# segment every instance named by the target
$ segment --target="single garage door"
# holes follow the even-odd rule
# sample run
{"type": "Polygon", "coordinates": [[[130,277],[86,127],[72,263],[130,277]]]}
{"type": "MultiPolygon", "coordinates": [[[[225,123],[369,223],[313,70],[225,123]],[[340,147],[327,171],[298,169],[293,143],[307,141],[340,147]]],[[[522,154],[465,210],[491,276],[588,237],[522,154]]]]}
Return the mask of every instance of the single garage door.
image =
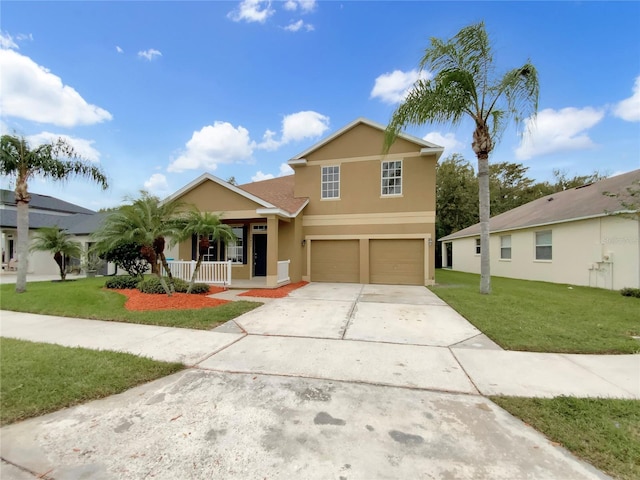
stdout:
{"type": "Polygon", "coordinates": [[[378,240],[372,239],[369,244],[370,252],[370,283],[377,284],[424,285],[424,239],[392,239],[378,240]]]}
{"type": "Polygon", "coordinates": [[[313,240],[311,243],[311,281],[318,282],[330,282],[357,283],[360,281],[359,274],[359,240],[313,240]]]}

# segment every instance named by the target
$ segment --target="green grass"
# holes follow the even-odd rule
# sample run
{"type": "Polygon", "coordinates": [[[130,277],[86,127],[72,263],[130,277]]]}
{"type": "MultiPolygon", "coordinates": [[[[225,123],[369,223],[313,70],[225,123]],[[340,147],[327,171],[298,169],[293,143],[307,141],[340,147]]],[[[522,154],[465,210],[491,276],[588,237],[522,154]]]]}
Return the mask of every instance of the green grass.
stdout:
{"type": "Polygon", "coordinates": [[[572,452],[597,468],[618,479],[630,480],[640,478],[640,401],[630,400],[598,399],[580,399],[568,397],[558,397],[551,399],[542,399],[503,397],[491,397],[492,401],[540,431],[553,441],[559,443],[572,452]]]}
{"type": "Polygon", "coordinates": [[[103,288],[105,278],[88,278],[65,282],[35,282],[27,284],[27,293],[15,294],[15,285],[7,284],[0,286],[0,308],[6,310],[71,317],[186,328],[197,329],[210,329],[257,307],[263,304],[259,302],[240,301],[227,303],[217,307],[198,309],[150,311],[143,312],[131,311],[124,308],[126,297],[116,292],[103,288]]]}
{"type": "Polygon", "coordinates": [[[82,348],[71,348],[54,345],[30,342],[6,338],[0,338],[0,420],[1,425],[48,413],[59,409],[91,400],[122,392],[134,386],[178,371],[184,368],[182,364],[159,362],[129,354],[104,351],[95,351],[82,348]]]}
{"type": "Polygon", "coordinates": [[[625,354],[640,352],[640,342],[630,336],[640,334],[640,299],[622,296],[619,292],[593,288],[492,277],[492,293],[488,295],[479,295],[479,275],[439,269],[436,273],[436,285],[430,289],[489,337],[505,349],[527,351],[569,353],[625,354]]]}

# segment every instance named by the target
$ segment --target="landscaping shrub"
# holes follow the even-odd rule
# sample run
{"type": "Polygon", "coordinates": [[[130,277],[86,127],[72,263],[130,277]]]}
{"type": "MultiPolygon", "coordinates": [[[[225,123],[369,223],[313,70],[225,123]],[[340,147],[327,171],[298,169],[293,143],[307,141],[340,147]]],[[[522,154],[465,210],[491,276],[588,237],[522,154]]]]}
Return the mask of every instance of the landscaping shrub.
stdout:
{"type": "Polygon", "coordinates": [[[627,287],[620,290],[621,295],[625,296],[632,297],[640,298],[640,288],[631,288],[627,287]]]}
{"type": "MultiPolygon", "coordinates": [[[[146,278],[141,282],[137,286],[140,291],[144,293],[157,294],[162,294],[166,293],[162,286],[158,277],[155,276],[146,278]]],[[[176,278],[174,278],[175,291],[178,293],[186,293],[189,285],[189,282],[176,278]]],[[[209,285],[202,283],[195,283],[191,293],[194,294],[201,294],[209,291],[209,285]]],[[[169,279],[165,278],[168,286],[169,279]]]]}
{"type": "Polygon", "coordinates": [[[140,281],[140,278],[127,275],[122,275],[118,276],[114,276],[107,279],[105,283],[105,287],[111,289],[135,289],[140,281]]]}

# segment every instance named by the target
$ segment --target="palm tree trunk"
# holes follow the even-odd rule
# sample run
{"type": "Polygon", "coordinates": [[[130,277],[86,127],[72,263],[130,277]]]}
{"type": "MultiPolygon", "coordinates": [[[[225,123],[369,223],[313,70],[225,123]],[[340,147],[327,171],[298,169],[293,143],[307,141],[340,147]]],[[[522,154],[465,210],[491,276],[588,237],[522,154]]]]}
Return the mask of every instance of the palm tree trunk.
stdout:
{"type": "Polygon", "coordinates": [[[199,254],[198,259],[191,278],[189,286],[186,293],[190,294],[193,287],[202,262],[203,256],[202,254],[199,254]]]}
{"type": "Polygon", "coordinates": [[[26,291],[26,280],[28,265],[29,231],[29,201],[22,201],[17,198],[17,244],[18,266],[15,293],[22,293],[26,291]]]}
{"type": "Polygon", "coordinates": [[[481,271],[480,294],[491,294],[490,261],[490,230],[489,226],[490,212],[489,162],[487,154],[478,154],[478,161],[479,200],[479,213],[481,232],[480,239],[481,271]]]}
{"type": "MultiPolygon", "coordinates": [[[[175,292],[175,286],[173,277],[167,261],[165,256],[163,252],[160,252],[159,254],[162,265],[164,269],[167,273],[167,275],[169,279],[169,289],[171,293],[171,294],[175,292]]],[[[162,274],[161,277],[162,279],[162,274]]]]}

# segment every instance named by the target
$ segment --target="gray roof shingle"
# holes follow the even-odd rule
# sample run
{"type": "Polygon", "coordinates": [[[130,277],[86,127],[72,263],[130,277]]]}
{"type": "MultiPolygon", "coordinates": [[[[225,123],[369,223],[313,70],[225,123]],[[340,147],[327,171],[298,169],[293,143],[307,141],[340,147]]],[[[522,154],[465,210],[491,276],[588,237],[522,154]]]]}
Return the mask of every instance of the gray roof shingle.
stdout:
{"type": "MultiPolygon", "coordinates": [[[[615,212],[619,212],[625,210],[620,201],[629,201],[630,197],[627,189],[633,186],[635,182],[640,182],[640,169],[605,179],[594,183],[548,195],[496,216],[490,219],[490,232],[496,232],[512,230],[608,215],[615,212]]],[[[458,238],[480,235],[480,223],[471,226],[441,238],[440,241],[452,240],[458,238]]]]}

